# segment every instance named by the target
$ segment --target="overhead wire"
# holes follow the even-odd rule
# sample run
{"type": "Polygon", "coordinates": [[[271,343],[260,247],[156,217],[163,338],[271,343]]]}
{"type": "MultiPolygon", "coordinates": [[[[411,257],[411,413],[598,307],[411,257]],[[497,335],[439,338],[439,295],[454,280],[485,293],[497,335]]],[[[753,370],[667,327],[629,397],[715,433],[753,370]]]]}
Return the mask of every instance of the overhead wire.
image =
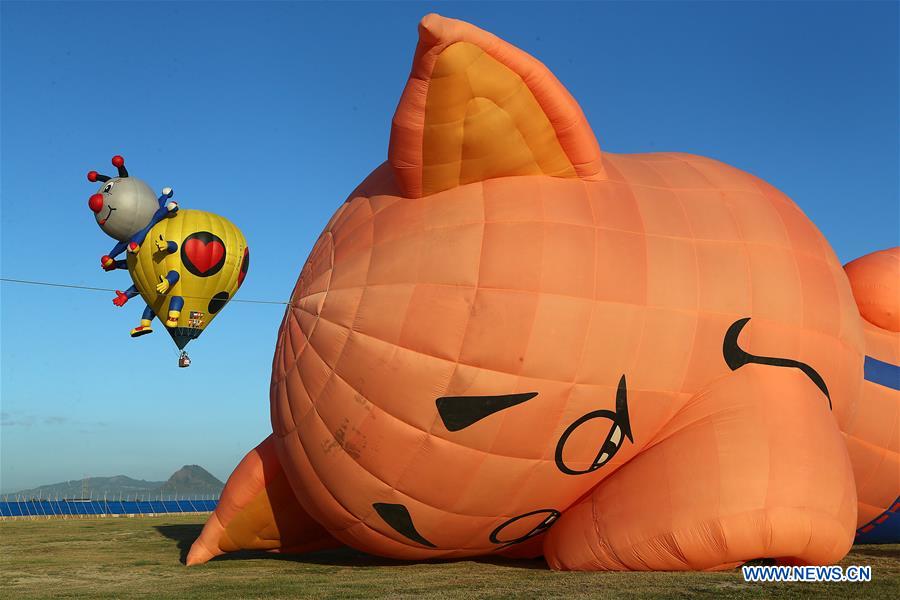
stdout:
{"type": "MultiPolygon", "coordinates": [[[[0,282],[40,286],[60,288],[76,289],[92,291],[117,292],[118,290],[111,288],[105,288],[73,284],[11,278],[0,277],[0,282]]],[[[291,302],[282,301],[247,299],[239,299],[235,298],[228,301],[236,303],[258,304],[289,305],[291,302]]],[[[186,298],[201,299],[203,298],[191,296],[182,296],[186,298]]]]}

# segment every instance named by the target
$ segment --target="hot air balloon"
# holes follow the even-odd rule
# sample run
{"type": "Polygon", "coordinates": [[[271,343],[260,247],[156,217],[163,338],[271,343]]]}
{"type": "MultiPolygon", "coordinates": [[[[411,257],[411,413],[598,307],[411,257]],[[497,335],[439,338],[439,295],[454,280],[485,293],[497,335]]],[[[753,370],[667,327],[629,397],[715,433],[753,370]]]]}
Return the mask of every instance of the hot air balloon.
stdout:
{"type": "MultiPolygon", "coordinates": [[[[343,544],[377,555],[405,559],[453,558],[482,555],[544,556],[551,568],[578,570],[716,570],[761,557],[802,564],[833,564],[849,551],[857,526],[857,490],[843,430],[896,449],[896,389],[884,385],[886,402],[873,402],[868,417],[858,415],[865,384],[881,378],[864,365],[868,352],[896,370],[896,327],[879,348],[869,346],[851,280],[870,281],[843,269],[822,233],[786,195],[753,175],[710,158],[678,153],[622,155],[602,151],[579,105],[542,63],[500,39],[465,22],[429,15],[422,20],[410,77],[393,119],[387,159],[338,207],[302,268],[278,334],[269,395],[273,433],[246,456],[230,478],[218,506],[186,558],[191,565],[239,548],[299,550],[343,544]],[[892,429],[871,428],[871,419],[893,415],[892,429]]],[[[872,324],[896,322],[897,294],[870,310],[872,324]]],[[[896,478],[873,494],[879,504],[897,492],[896,478]]],[[[870,272],[877,286],[890,272],[870,272]]],[[[873,477],[882,471],[858,465],[873,477]]]]}
{"type": "Polygon", "coordinates": [[[165,187],[157,199],[146,183],[128,175],[122,156],[111,159],[120,175],[114,179],[90,170],[88,181],[101,183],[101,187],[89,200],[89,206],[102,230],[119,242],[100,260],[104,270],[127,269],[134,284],[125,291],[117,290],[113,303],[120,307],[139,293],[146,302],[140,325],[130,330],[133,338],[152,333],[152,320],[158,315],[181,353],[178,366],[190,366],[190,359],[184,349],[190,341],[197,338],[240,288],[249,269],[249,249],[241,231],[227,219],[209,212],[194,210],[180,210],[176,202],[171,201],[173,190],[165,187]],[[127,252],[125,261],[116,259],[122,252],[127,252]]]}

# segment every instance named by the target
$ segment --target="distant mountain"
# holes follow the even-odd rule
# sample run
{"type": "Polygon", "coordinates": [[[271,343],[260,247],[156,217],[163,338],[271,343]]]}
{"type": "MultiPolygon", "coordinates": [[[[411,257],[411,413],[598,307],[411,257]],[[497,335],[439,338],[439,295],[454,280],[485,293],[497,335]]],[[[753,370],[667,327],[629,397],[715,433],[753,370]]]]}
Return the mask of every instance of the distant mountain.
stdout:
{"type": "Polygon", "coordinates": [[[182,496],[186,494],[213,494],[218,495],[224,487],[224,483],[198,465],[185,465],[171,476],[160,488],[163,494],[182,496]]]}
{"type": "Polygon", "coordinates": [[[195,497],[210,496],[217,497],[225,485],[210,473],[198,465],[185,465],[163,482],[140,480],[121,475],[110,477],[91,477],[80,480],[72,480],[20,491],[3,495],[33,498],[75,498],[90,497],[96,498],[141,497],[150,498],[157,497],[195,497]]]}

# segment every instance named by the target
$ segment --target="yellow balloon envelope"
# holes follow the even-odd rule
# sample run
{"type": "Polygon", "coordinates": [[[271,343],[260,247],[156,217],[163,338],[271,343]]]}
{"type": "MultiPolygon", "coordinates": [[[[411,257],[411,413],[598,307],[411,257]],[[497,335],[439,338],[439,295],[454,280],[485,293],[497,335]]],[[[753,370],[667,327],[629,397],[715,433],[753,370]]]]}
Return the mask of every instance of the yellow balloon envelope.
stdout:
{"type": "Polygon", "coordinates": [[[166,327],[179,349],[183,349],[189,341],[198,338],[241,286],[249,265],[249,249],[242,233],[232,222],[218,215],[199,210],[180,210],[177,214],[158,223],[149,231],[138,253],[128,255],[127,263],[133,282],[143,298],[164,323],[167,316],[177,316],[177,325],[166,327]],[[156,287],[172,272],[178,273],[178,280],[164,293],[160,293],[156,287]],[[169,245],[175,251],[161,250],[158,242],[169,245]]]}

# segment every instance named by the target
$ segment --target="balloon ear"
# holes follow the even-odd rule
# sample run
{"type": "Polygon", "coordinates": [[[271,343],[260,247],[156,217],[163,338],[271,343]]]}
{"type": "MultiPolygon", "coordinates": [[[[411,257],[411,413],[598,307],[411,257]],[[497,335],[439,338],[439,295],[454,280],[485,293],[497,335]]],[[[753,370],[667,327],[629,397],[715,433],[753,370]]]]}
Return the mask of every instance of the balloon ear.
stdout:
{"type": "Polygon", "coordinates": [[[393,119],[388,159],[401,189],[406,197],[419,197],[465,184],[503,176],[539,174],[573,178],[600,175],[603,171],[598,143],[578,104],[547,68],[531,56],[493,35],[465,22],[429,14],[419,24],[419,39],[410,76],[393,119]]]}

